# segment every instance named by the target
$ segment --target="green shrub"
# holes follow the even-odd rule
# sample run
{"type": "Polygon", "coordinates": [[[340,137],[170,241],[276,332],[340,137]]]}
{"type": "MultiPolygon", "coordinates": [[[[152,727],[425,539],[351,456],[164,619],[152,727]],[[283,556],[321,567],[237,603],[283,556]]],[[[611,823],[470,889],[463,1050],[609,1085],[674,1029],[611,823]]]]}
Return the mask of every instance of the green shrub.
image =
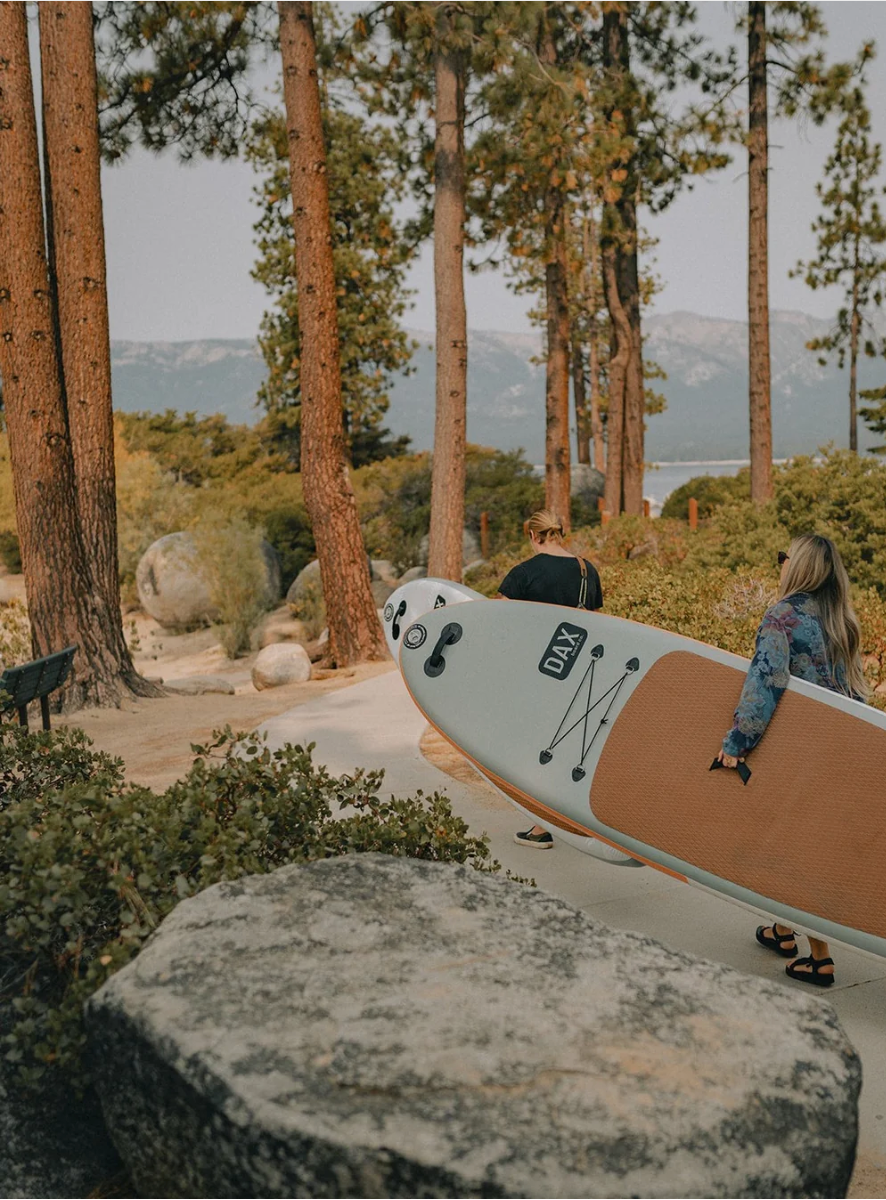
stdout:
{"type": "Polygon", "coordinates": [[[273,600],[267,585],[267,571],[262,548],[262,533],[241,517],[227,519],[221,514],[206,513],[193,531],[201,572],[207,582],[212,603],[219,613],[218,637],[228,657],[233,658],[249,651],[252,634],[273,600]]]}
{"type": "Polygon", "coordinates": [[[13,530],[0,530],[0,560],[9,572],[15,574],[21,573],[22,565],[18,535],[13,530]]]}
{"type": "Polygon", "coordinates": [[[685,484],[671,492],[664,503],[661,514],[662,518],[672,518],[687,521],[688,517],[688,504],[690,498],[695,498],[698,504],[698,517],[709,518],[715,510],[729,503],[750,498],[750,469],[744,469],[734,476],[717,476],[705,475],[693,477],[685,484]]]}
{"type": "Polygon", "coordinates": [[[382,799],[383,772],[358,772],[337,779],[311,761],[311,747],[290,746],[272,752],[256,733],[235,737],[229,729],[216,733],[208,746],[193,746],[196,758],[188,774],[161,794],[122,782],[122,763],[96,752],[81,731],[26,732],[9,723],[0,727],[0,778],[7,783],[0,811],[0,973],[8,1022],[1,1040],[7,1061],[18,1064],[23,1084],[34,1083],[51,1065],[79,1087],[85,1085],[83,1003],[109,976],[137,954],[147,937],[178,902],[217,882],[346,853],[373,851],[437,861],[467,862],[483,870],[496,870],[485,837],[473,837],[442,795],[382,799]]]}
{"type": "Polygon", "coordinates": [[[280,557],[283,592],[284,596],[290,585],[306,565],[316,557],[316,549],[310,523],[304,506],[294,508],[274,509],[264,517],[265,536],[280,557]]]}
{"type": "Polygon", "coordinates": [[[299,586],[299,594],[297,600],[290,604],[293,615],[304,624],[307,636],[312,640],[317,639],[327,624],[326,608],[320,575],[318,571],[313,578],[309,575],[299,586]]]}

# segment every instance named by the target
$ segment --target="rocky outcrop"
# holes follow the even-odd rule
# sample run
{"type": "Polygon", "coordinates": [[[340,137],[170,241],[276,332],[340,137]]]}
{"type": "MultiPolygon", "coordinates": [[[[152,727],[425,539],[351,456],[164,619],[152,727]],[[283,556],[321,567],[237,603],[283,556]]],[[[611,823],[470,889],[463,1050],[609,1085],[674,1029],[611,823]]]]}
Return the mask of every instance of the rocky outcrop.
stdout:
{"type": "MultiPolygon", "coordinates": [[[[165,628],[181,628],[216,620],[219,614],[213,603],[209,586],[200,566],[198,547],[194,539],[188,532],[176,532],[160,538],[149,546],[140,560],[136,570],[136,584],[140,603],[146,613],[165,628]]],[[[279,600],[281,589],[281,571],[279,557],[271,545],[263,540],[261,546],[263,565],[263,577],[260,582],[267,604],[273,604],[279,600]]]]}
{"type": "MultiPolygon", "coordinates": [[[[464,527],[462,543],[463,550],[462,555],[462,562],[463,566],[481,558],[480,545],[478,539],[470,529],[464,527]]],[[[429,548],[429,536],[425,535],[421,540],[419,546],[419,564],[427,567],[429,548]]]]}
{"type": "Polygon", "coordinates": [[[587,503],[604,494],[605,486],[605,474],[588,464],[572,463],[570,470],[570,495],[582,497],[587,503]]]}
{"type": "Polygon", "coordinates": [[[296,643],[278,643],[267,646],[260,651],[253,665],[251,675],[253,684],[258,691],[288,684],[305,682],[311,679],[311,660],[303,645],[296,643]]]}
{"type": "Polygon", "coordinates": [[[190,1196],[784,1197],[843,1195],[854,1160],[860,1070],[858,1060],[826,1002],[667,949],[649,938],[610,930],[549,895],[461,867],[374,855],[328,860],[216,886],[177,907],[136,960],[114,976],[88,1004],[90,1038],[107,1123],[141,1195],[190,1196]]]}
{"type": "Polygon", "coordinates": [[[166,628],[186,627],[214,619],[218,614],[212,603],[208,584],[200,571],[197,547],[190,533],[178,532],[162,537],[150,545],[140,560],[136,572],[136,583],[140,602],[146,613],[166,628]]]}

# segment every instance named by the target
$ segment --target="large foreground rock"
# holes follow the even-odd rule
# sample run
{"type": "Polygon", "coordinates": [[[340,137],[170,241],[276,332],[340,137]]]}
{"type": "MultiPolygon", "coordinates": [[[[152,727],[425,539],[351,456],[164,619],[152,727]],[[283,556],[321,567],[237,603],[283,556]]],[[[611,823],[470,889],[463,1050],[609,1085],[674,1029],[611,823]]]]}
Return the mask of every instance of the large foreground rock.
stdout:
{"type": "Polygon", "coordinates": [[[90,1037],[106,1119],[142,1196],[722,1197],[842,1196],[853,1165],[860,1072],[858,1061],[827,1003],[667,949],[646,937],[612,931],[549,895],[460,867],[366,854],[293,867],[212,888],[176,908],[138,959],[110,980],[89,1004],[90,1037]]]}
{"type": "Polygon", "coordinates": [[[24,1090],[11,1065],[0,1064],[0,1196],[42,1198],[87,1196],[121,1170],[122,1165],[105,1127],[98,1099],[91,1088],[78,1097],[63,1079],[60,1072],[50,1070],[33,1089],[24,1090]]]}

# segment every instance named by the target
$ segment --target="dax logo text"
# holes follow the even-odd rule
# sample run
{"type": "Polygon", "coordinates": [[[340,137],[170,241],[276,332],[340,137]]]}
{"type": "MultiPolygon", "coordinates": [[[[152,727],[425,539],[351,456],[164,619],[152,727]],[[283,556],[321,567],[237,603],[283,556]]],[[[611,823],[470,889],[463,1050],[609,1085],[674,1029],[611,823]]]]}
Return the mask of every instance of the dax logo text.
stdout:
{"type": "Polygon", "coordinates": [[[538,670],[542,673],[556,679],[567,679],[587,639],[587,631],[567,622],[560,622],[539,663],[538,670]]]}

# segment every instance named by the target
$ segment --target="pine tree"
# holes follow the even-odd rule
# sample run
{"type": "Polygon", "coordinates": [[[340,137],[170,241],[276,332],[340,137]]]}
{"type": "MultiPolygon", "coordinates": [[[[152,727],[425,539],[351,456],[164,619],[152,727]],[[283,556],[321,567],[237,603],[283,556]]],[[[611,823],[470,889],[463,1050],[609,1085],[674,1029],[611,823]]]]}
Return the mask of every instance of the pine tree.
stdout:
{"type": "Polygon", "coordinates": [[[95,55],[91,6],[45,2],[38,9],[49,265],[54,302],[57,306],[57,331],[65,406],[73,456],[77,515],[84,544],[88,547],[94,586],[92,601],[101,611],[105,645],[101,662],[90,663],[104,702],[117,702],[127,691],[142,695],[159,695],[158,689],[135,673],[123,633],[119,588],[109,326],[101,192],[95,55]]]}
{"type": "Polygon", "coordinates": [[[871,117],[865,98],[864,64],[873,56],[867,47],[859,64],[860,75],[854,86],[847,90],[840,103],[840,118],[834,147],[825,164],[825,180],[815,187],[823,209],[811,228],[817,235],[817,258],[806,263],[799,263],[794,273],[801,274],[812,289],[841,286],[845,297],[834,328],[826,335],[808,342],[808,348],[819,353],[822,365],[835,352],[841,370],[849,358],[849,449],[857,452],[857,364],[860,351],[873,356],[883,344],[865,313],[870,305],[882,305],[886,280],[886,223],[877,198],[884,191],[879,179],[882,156],[880,143],[871,142],[871,117]]]}
{"type": "Polygon", "coordinates": [[[120,667],[105,637],[106,610],[96,600],[97,591],[78,516],[75,469],[57,338],[57,318],[47,256],[25,3],[0,4],[0,315],[0,368],[4,383],[5,420],[10,444],[19,536],[35,655],[46,654],[72,644],[79,645],[65,699],[73,706],[107,700],[107,687],[116,693],[116,675],[120,667]]]}
{"type": "Polygon", "coordinates": [[[751,498],[761,504],[772,498],[772,473],[771,374],[769,333],[768,264],[768,212],[769,90],[774,89],[775,115],[796,116],[803,111],[820,123],[839,95],[850,70],[843,63],[827,69],[820,46],[810,51],[808,47],[826,34],[818,6],[796,0],[781,0],[771,3],[752,0],[739,27],[746,30],[748,51],[748,128],[747,132],[749,208],[748,265],[749,387],[751,498]]]}
{"type": "Polygon", "coordinates": [[[467,320],[464,287],[465,197],[465,102],[470,51],[454,5],[446,2],[434,4],[434,113],[435,135],[434,172],[434,243],[436,378],[435,424],[429,542],[428,571],[431,576],[461,581],[463,560],[467,378],[467,320]]]}
{"type": "Polygon", "coordinates": [[[369,569],[345,456],[337,302],[326,163],[312,6],[309,0],[280,0],[278,5],[290,163],[301,344],[301,451],[304,494],[316,541],[330,634],[330,658],[338,665],[385,657],[386,649],[370,588],[369,569]]]}
{"type": "MultiPolygon", "coordinates": [[[[332,222],[337,234],[333,245],[341,350],[341,369],[346,443],[352,465],[404,451],[409,439],[394,439],[381,425],[388,407],[389,377],[408,368],[412,345],[399,324],[409,294],[404,285],[404,274],[415,249],[415,238],[409,235],[393,209],[406,187],[403,144],[396,130],[380,121],[370,121],[354,102],[345,64],[335,56],[340,30],[324,12],[319,48],[322,62],[322,106],[332,222]]],[[[255,227],[260,257],[252,273],[274,299],[274,307],[263,318],[259,340],[268,371],[258,397],[268,415],[267,426],[274,444],[298,463],[300,457],[301,347],[297,285],[294,276],[294,238],[286,125],[282,114],[270,114],[254,124],[246,144],[246,155],[262,178],[257,190],[262,213],[255,227]]]]}

